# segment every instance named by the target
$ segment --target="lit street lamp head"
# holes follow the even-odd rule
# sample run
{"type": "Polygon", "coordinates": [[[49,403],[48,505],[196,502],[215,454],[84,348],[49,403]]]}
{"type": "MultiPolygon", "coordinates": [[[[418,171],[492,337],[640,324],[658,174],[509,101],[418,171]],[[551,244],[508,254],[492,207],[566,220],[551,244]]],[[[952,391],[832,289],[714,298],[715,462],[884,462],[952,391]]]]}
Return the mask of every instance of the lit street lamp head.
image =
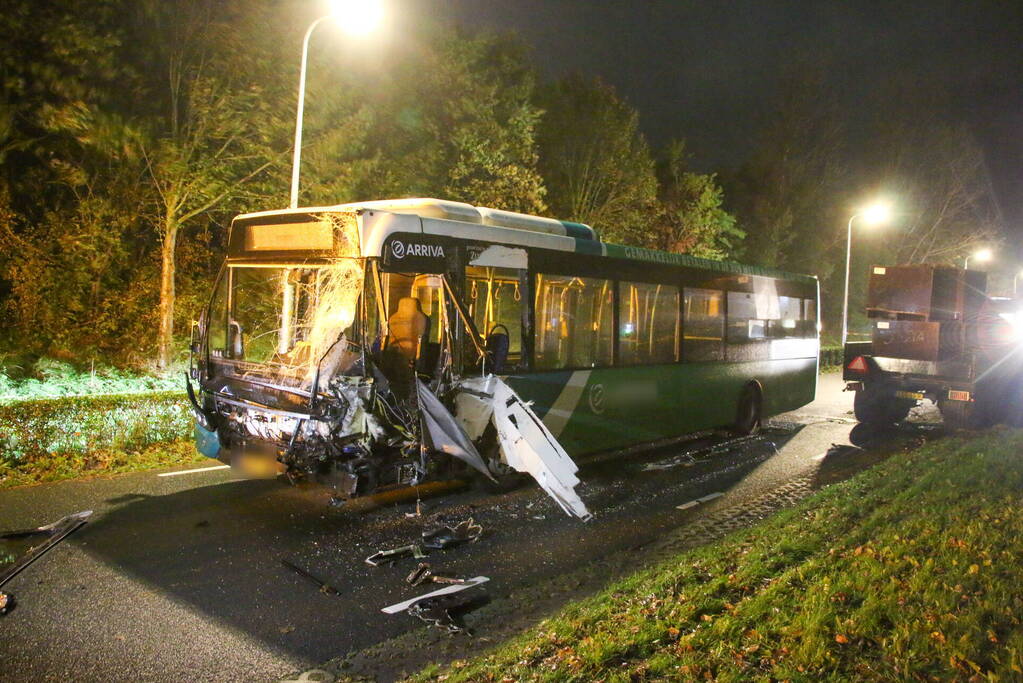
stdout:
{"type": "Polygon", "coordinates": [[[864,223],[868,225],[882,225],[890,222],[892,218],[892,211],[891,206],[888,202],[878,201],[867,206],[859,212],[864,223]]]}
{"type": "Polygon", "coordinates": [[[993,257],[993,251],[989,248],[982,248],[968,255],[964,260],[964,269],[968,269],[971,260],[976,261],[985,262],[990,261],[993,257]]]}
{"type": "Polygon", "coordinates": [[[331,16],[344,31],[351,36],[356,37],[365,36],[374,32],[382,22],[384,15],[384,9],[382,3],[377,0],[333,0],[330,4],[331,16]]]}

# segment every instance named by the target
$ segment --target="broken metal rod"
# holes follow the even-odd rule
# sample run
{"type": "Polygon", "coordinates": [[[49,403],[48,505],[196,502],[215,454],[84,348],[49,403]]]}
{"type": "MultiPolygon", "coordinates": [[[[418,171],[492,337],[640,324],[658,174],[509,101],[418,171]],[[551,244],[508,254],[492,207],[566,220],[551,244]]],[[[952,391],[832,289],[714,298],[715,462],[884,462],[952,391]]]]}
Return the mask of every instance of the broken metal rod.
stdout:
{"type": "Polygon", "coordinates": [[[422,559],[427,556],[422,546],[418,544],[413,544],[389,550],[378,551],[365,559],[365,563],[371,566],[376,567],[382,564],[389,564],[406,555],[410,554],[417,559],[422,559]]]}
{"type": "Polygon", "coordinates": [[[0,588],[4,585],[45,553],[70,534],[85,524],[92,511],[83,511],[62,518],[51,524],[32,529],[0,533],[0,540],[16,540],[30,537],[37,534],[48,536],[44,542],[32,548],[7,569],[0,574],[0,588]]]}
{"type": "Polygon", "coordinates": [[[429,563],[420,563],[406,578],[406,582],[413,586],[417,586],[423,583],[430,582],[445,584],[463,585],[470,582],[466,579],[435,574],[431,570],[429,563]]]}
{"type": "Polygon", "coordinates": [[[296,573],[311,583],[317,586],[320,591],[326,594],[335,595],[340,595],[339,590],[323,581],[319,578],[285,559],[281,560],[282,565],[296,573]]]}

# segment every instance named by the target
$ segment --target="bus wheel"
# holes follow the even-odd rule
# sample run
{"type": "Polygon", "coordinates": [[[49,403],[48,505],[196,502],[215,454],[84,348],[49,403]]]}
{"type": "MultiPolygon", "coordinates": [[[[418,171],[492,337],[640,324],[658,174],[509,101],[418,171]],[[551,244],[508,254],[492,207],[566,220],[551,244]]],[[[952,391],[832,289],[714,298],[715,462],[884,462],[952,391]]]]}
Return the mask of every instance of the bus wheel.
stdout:
{"type": "Polygon", "coordinates": [[[493,480],[486,478],[482,474],[478,475],[477,480],[484,490],[493,493],[506,493],[521,487],[529,479],[528,475],[515,470],[501,460],[500,448],[495,428],[490,423],[484,432],[480,440],[479,451],[493,480]]]}
{"type": "Polygon", "coordinates": [[[761,426],[762,406],[762,394],[758,384],[749,382],[743,389],[737,405],[736,421],[733,426],[733,433],[740,435],[750,435],[758,432],[761,426]]]}
{"type": "Polygon", "coordinates": [[[854,413],[858,421],[865,424],[889,425],[904,419],[916,404],[914,400],[896,398],[891,390],[887,386],[866,383],[863,388],[855,393],[854,400],[854,413]]]}

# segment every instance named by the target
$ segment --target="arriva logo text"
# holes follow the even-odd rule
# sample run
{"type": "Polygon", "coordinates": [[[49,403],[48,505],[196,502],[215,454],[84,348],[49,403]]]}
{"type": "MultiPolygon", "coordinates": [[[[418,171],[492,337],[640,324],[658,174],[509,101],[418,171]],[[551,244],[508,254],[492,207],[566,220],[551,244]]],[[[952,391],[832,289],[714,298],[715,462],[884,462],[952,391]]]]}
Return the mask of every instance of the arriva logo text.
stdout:
{"type": "Polygon", "coordinates": [[[401,259],[407,256],[438,258],[445,258],[443,246],[424,244],[406,243],[396,240],[391,242],[391,252],[395,259],[401,259]]]}

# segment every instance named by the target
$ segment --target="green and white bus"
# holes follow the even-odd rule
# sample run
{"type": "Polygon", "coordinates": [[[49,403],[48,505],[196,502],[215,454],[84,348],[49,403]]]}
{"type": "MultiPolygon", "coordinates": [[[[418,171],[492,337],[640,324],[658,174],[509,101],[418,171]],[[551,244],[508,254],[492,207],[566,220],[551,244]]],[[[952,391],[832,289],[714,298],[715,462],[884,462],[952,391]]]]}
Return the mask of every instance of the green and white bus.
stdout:
{"type": "Polygon", "coordinates": [[[245,214],[232,221],[227,257],[209,305],[194,332],[190,390],[196,415],[200,451],[251,471],[282,472],[327,483],[341,499],[436,478],[463,476],[470,466],[499,481],[513,470],[535,472],[523,463],[547,448],[536,446],[525,459],[512,455],[508,431],[522,427],[523,413],[501,424],[493,413],[496,393],[483,379],[495,376],[540,421],[534,436],[571,456],[618,449],[726,425],[744,434],[757,429],[763,417],[803,406],[814,399],[818,369],[818,283],[816,277],[601,242],[590,226],[433,199],[404,199],[245,214]]]}

